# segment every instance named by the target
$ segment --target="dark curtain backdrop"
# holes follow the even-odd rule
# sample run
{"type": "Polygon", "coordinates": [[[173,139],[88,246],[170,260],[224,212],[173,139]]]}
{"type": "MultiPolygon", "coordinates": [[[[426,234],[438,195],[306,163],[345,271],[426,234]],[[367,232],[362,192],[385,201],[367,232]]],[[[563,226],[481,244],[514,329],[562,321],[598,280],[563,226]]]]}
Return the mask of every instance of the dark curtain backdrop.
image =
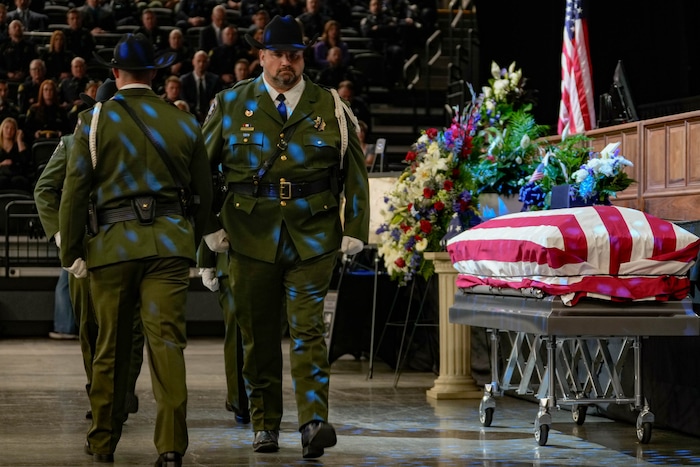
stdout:
{"type": "MultiPolygon", "coordinates": [[[[637,107],[660,102],[700,95],[700,29],[697,25],[700,11],[700,3],[696,0],[668,0],[664,1],[638,0],[593,0],[588,3],[589,41],[597,108],[599,95],[609,90],[617,60],[623,60],[633,99],[637,107]]],[[[515,61],[528,79],[528,88],[537,90],[539,103],[534,112],[538,122],[552,126],[555,133],[560,99],[560,68],[565,0],[539,0],[532,2],[513,0],[475,0],[480,43],[481,67],[478,85],[484,85],[489,77],[490,62],[494,60],[504,67],[515,61]]]]}

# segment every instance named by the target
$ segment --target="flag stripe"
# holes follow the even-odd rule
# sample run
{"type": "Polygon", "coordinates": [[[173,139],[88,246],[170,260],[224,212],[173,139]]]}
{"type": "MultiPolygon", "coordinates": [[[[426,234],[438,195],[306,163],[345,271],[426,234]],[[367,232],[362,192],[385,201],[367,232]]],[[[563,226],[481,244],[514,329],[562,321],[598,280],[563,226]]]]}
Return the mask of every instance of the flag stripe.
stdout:
{"type": "Polygon", "coordinates": [[[588,31],[587,24],[585,19],[582,0],[567,0],[565,23],[564,27],[561,64],[562,68],[561,99],[557,133],[562,134],[567,126],[569,134],[580,133],[595,128],[595,112],[591,65],[588,43],[588,31]]]}

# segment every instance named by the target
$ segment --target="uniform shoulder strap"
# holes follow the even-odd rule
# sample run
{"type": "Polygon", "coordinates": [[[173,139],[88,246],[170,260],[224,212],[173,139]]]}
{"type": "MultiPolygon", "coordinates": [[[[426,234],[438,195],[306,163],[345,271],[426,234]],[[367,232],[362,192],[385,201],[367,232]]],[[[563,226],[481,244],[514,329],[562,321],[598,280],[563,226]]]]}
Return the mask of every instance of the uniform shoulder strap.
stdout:
{"type": "Polygon", "coordinates": [[[97,130],[102,104],[101,102],[97,102],[94,107],[93,112],[90,128],[88,141],[90,153],[92,164],[93,169],[95,169],[97,162],[97,130]]]}
{"type": "Polygon", "coordinates": [[[338,121],[341,138],[341,156],[340,167],[343,168],[344,158],[347,150],[349,138],[347,127],[347,118],[349,118],[356,132],[360,132],[358,121],[351,109],[343,102],[335,88],[327,88],[334,98],[335,106],[335,115],[338,121]]]}

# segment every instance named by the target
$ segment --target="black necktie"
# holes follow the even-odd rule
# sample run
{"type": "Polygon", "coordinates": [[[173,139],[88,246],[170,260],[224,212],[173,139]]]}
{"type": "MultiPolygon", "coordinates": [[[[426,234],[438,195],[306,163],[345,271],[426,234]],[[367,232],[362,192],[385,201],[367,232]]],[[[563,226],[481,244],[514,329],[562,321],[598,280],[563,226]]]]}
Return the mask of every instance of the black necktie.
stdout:
{"type": "Polygon", "coordinates": [[[285,97],[283,94],[279,94],[277,98],[279,102],[277,108],[284,122],[288,121],[287,120],[287,109],[285,103],[285,97]]]}
{"type": "Polygon", "coordinates": [[[199,109],[198,109],[200,113],[207,111],[207,107],[208,103],[207,101],[206,94],[204,86],[204,79],[200,77],[198,88],[198,103],[199,109]]]}

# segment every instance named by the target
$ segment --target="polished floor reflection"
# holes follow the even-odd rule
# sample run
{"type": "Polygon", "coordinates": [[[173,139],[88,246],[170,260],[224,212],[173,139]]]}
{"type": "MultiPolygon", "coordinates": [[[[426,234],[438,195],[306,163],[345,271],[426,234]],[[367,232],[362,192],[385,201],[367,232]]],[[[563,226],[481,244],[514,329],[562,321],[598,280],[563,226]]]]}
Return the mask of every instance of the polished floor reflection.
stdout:
{"type": "MultiPolygon", "coordinates": [[[[644,445],[638,444],[634,426],[589,414],[583,426],[575,425],[568,410],[555,411],[547,446],[539,447],[532,434],[537,407],[534,403],[506,396],[498,399],[492,426],[485,428],[479,423],[478,400],[435,401],[426,398],[425,392],[436,378],[432,373],[406,372],[402,374],[397,389],[393,387],[394,372],[380,361],[375,363],[373,379],[367,379],[368,361],[345,356],[333,363],[331,403],[331,421],[338,431],[338,444],[318,460],[302,460],[300,438],[296,428],[296,412],[287,377],[286,409],[280,439],[280,452],[273,454],[253,454],[251,427],[236,425],[231,413],[224,410],[225,385],[223,371],[222,340],[215,338],[193,338],[186,351],[189,395],[188,416],[190,447],[184,459],[188,466],[512,466],[605,466],[700,465],[700,439],[654,428],[651,443],[644,445]]],[[[92,459],[82,452],[88,423],[84,418],[88,403],[83,389],[84,377],[77,341],[54,341],[48,339],[13,339],[0,341],[0,466],[76,466],[93,465],[92,459]]],[[[155,407],[150,388],[150,376],[145,366],[137,387],[140,404],[139,412],[128,418],[113,466],[151,466],[157,456],[152,442],[155,407]]]]}

